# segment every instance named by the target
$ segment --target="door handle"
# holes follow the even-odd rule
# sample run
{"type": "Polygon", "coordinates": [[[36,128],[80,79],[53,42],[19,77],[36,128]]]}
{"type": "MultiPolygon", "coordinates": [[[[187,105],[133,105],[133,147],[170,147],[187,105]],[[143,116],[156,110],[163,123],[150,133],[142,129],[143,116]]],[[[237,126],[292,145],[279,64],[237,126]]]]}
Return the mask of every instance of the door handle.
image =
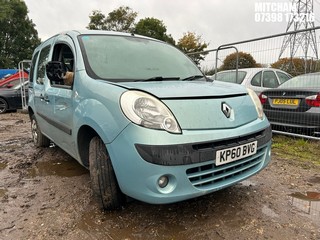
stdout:
{"type": "Polygon", "coordinates": [[[41,101],[50,102],[50,101],[48,97],[49,96],[45,96],[41,94],[40,97],[40,99],[41,101]]]}

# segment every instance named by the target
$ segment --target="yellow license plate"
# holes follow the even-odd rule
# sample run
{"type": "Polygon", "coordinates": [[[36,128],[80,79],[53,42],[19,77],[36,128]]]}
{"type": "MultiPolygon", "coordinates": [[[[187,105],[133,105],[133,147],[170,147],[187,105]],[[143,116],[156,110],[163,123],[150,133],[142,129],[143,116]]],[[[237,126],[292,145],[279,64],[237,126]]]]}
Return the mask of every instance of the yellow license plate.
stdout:
{"type": "Polygon", "coordinates": [[[276,105],[284,105],[297,106],[299,104],[299,100],[297,99],[273,99],[273,104],[276,105]]]}

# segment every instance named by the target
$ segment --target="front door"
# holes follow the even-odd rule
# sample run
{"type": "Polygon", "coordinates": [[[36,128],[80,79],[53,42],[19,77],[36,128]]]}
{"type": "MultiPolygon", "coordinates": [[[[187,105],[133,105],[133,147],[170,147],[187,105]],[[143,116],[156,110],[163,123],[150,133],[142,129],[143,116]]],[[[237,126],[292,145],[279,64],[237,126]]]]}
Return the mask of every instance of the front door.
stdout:
{"type": "Polygon", "coordinates": [[[47,104],[47,117],[52,129],[50,134],[52,137],[54,142],[63,149],[67,149],[71,155],[75,156],[75,146],[72,129],[73,129],[73,118],[74,106],[73,107],[74,90],[73,83],[75,71],[74,61],[75,63],[74,52],[75,50],[73,42],[68,35],[61,35],[55,41],[52,54],[51,61],[58,61],[63,63],[66,67],[67,73],[63,82],[55,83],[47,79],[45,89],[45,94],[48,100],[47,104]]]}

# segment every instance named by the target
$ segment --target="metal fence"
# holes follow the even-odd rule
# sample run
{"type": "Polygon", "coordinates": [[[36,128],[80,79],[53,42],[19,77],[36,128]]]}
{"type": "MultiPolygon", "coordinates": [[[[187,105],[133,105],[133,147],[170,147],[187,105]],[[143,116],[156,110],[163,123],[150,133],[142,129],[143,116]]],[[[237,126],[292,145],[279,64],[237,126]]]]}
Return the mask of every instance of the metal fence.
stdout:
{"type": "Polygon", "coordinates": [[[21,88],[20,87],[21,100],[22,106],[22,110],[27,110],[28,106],[28,84],[24,85],[25,80],[22,73],[24,70],[28,70],[30,69],[31,61],[29,60],[22,60],[24,61],[20,61],[18,65],[19,73],[19,77],[21,88]]]}
{"type": "MultiPolygon", "coordinates": [[[[202,70],[210,75],[215,74],[211,77],[218,80],[231,81],[239,83],[244,79],[250,78],[245,85],[248,87],[252,87],[248,82],[255,82],[256,86],[261,83],[261,89],[264,91],[271,87],[275,87],[280,90],[275,90],[266,101],[268,106],[264,106],[265,112],[271,123],[274,132],[283,134],[320,140],[320,75],[313,76],[306,85],[310,85],[309,92],[302,91],[308,86],[296,86],[296,91],[292,93],[281,91],[277,86],[286,80],[282,80],[275,70],[274,75],[278,82],[276,85],[264,86],[265,79],[270,76],[270,67],[284,70],[294,76],[312,72],[320,72],[320,62],[318,58],[320,46],[320,27],[306,29],[268,36],[242,41],[225,44],[213,49],[204,52],[190,53],[190,57],[196,54],[206,54],[205,60],[201,64],[202,70]],[[241,56],[242,52],[251,55],[256,62],[256,66],[265,71],[260,72],[256,70],[255,74],[243,74],[239,75],[245,65],[245,59],[241,56]],[[235,74],[231,75],[233,79],[223,78],[222,70],[232,69],[235,74]],[[226,57],[233,53],[237,57],[232,66],[226,64],[226,57]],[[275,111],[270,115],[270,109],[275,111]],[[239,67],[239,73],[235,70],[239,67]],[[308,84],[313,81],[313,85],[308,84]],[[277,94],[282,95],[275,97],[277,94]],[[277,99],[278,103],[273,99],[277,99]]],[[[262,93],[256,91],[258,95],[262,96],[262,93]]]]}

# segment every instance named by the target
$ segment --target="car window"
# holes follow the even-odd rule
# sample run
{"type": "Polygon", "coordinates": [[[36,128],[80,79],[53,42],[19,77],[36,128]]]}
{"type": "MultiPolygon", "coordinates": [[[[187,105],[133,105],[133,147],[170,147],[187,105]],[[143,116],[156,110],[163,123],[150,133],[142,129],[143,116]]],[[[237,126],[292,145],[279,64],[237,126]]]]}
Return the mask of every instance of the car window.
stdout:
{"type": "Polygon", "coordinates": [[[63,43],[59,43],[54,46],[52,61],[57,61],[62,62],[65,67],[66,73],[64,77],[64,81],[63,82],[59,82],[58,85],[55,85],[58,83],[51,82],[51,84],[57,86],[65,85],[66,86],[70,86],[73,84],[74,62],[74,55],[71,49],[68,45],[63,43]]]}
{"type": "MultiPolygon", "coordinates": [[[[238,78],[236,82],[236,72],[234,71],[230,71],[232,72],[223,72],[217,73],[217,77],[216,80],[221,81],[233,83],[237,83],[241,84],[243,81],[247,73],[244,71],[238,71],[238,78]]],[[[211,77],[214,79],[215,76],[211,77]]]]}
{"type": "Polygon", "coordinates": [[[310,74],[306,75],[302,75],[294,77],[285,82],[278,87],[281,88],[320,88],[320,74],[310,74]]]}
{"type": "Polygon", "coordinates": [[[44,82],[45,73],[46,63],[48,62],[48,58],[50,50],[50,45],[49,45],[45,47],[44,47],[40,53],[38,64],[37,71],[37,78],[36,82],[39,84],[43,84],[44,82]]]}
{"type": "Polygon", "coordinates": [[[187,57],[178,49],[168,44],[153,40],[136,37],[103,35],[83,35],[79,37],[88,74],[92,77],[116,82],[125,81],[145,80],[156,77],[169,78],[178,78],[183,79],[192,76],[201,76],[203,75],[194,62],[187,57]]]}
{"type": "Polygon", "coordinates": [[[284,73],[277,71],[276,73],[280,82],[280,84],[284,83],[285,82],[289,79],[290,79],[290,77],[284,73]]]}
{"type": "Polygon", "coordinates": [[[29,76],[30,82],[33,82],[34,72],[35,65],[39,54],[39,51],[38,51],[34,54],[30,68],[30,74],[29,76]]]}
{"type": "Polygon", "coordinates": [[[256,86],[261,87],[261,79],[262,71],[259,72],[252,78],[251,83],[252,86],[256,86]]]}
{"type": "Polygon", "coordinates": [[[270,88],[275,88],[279,86],[279,85],[275,72],[271,71],[264,71],[263,73],[263,77],[262,84],[263,82],[263,87],[270,88]]]}

